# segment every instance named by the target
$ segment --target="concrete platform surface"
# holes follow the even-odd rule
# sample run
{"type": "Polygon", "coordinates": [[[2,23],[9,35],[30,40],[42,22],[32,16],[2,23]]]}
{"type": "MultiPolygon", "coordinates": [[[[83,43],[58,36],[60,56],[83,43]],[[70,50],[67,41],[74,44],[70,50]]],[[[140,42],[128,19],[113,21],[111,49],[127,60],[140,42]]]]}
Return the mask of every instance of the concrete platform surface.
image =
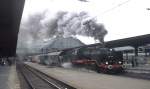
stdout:
{"type": "Polygon", "coordinates": [[[15,65],[11,66],[1,66],[0,64],[0,89],[20,89],[20,83],[19,83],[16,71],[15,65]]]}
{"type": "Polygon", "coordinates": [[[79,89],[150,89],[150,81],[146,80],[132,78],[124,77],[113,75],[101,74],[93,72],[87,72],[71,70],[60,68],[49,68],[46,66],[40,65],[35,63],[27,62],[26,63],[26,64],[43,72],[64,82],[69,84],[79,89]]]}
{"type": "Polygon", "coordinates": [[[125,70],[128,72],[135,73],[139,73],[150,74],[150,64],[146,64],[144,65],[140,65],[136,67],[130,67],[125,70]]]}

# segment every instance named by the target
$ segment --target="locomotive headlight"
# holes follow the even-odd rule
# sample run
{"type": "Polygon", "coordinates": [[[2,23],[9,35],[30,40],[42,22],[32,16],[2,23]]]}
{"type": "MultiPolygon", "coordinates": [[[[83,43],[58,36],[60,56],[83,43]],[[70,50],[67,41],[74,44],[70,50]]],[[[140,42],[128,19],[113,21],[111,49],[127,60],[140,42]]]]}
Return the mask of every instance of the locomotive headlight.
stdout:
{"type": "Polygon", "coordinates": [[[106,62],[104,63],[108,65],[108,62],[106,62]]]}
{"type": "Polygon", "coordinates": [[[117,63],[121,64],[123,62],[120,61],[117,63]]]}

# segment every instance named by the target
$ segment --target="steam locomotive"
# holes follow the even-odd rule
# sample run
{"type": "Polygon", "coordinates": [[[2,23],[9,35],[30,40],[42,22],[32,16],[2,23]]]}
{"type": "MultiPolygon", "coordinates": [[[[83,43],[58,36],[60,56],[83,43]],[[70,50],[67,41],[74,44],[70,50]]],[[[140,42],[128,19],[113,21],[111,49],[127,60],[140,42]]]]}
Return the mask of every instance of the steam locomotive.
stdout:
{"type": "Polygon", "coordinates": [[[60,55],[61,60],[60,58],[61,63],[69,61],[70,62],[75,66],[84,66],[96,70],[97,72],[101,72],[106,73],[113,72],[115,73],[124,71],[125,66],[123,64],[123,54],[120,52],[116,52],[115,50],[103,47],[99,47],[99,46],[97,47],[83,47],[71,50],[63,51],[60,55]]]}
{"type": "Polygon", "coordinates": [[[62,50],[61,51],[51,52],[47,54],[38,55],[39,59],[40,59],[40,63],[53,66],[60,66],[64,63],[71,63],[73,66],[78,67],[83,67],[87,68],[87,67],[98,72],[108,73],[112,72],[115,73],[124,71],[125,66],[123,64],[123,54],[112,49],[107,48],[98,46],[90,47],[82,47],[70,49],[62,50]]]}

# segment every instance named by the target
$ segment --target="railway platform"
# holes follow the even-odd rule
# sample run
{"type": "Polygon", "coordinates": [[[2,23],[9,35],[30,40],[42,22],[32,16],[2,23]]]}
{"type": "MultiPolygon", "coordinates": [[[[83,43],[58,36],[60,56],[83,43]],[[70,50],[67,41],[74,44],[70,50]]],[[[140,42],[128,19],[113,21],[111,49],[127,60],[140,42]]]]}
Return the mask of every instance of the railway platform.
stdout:
{"type": "Polygon", "coordinates": [[[150,64],[143,64],[145,65],[140,65],[136,67],[131,67],[127,68],[127,72],[137,73],[150,74],[150,64]]]}
{"type": "Polygon", "coordinates": [[[126,77],[118,76],[115,75],[101,74],[94,72],[88,72],[72,70],[70,69],[58,68],[52,67],[54,68],[50,68],[47,66],[41,65],[36,63],[26,62],[25,64],[29,65],[29,66],[34,68],[44,73],[53,77],[78,89],[149,89],[150,85],[150,81],[148,80],[139,79],[126,77]]]}
{"type": "Polygon", "coordinates": [[[15,65],[10,66],[6,65],[2,66],[0,64],[0,89],[20,89],[20,85],[17,75],[15,65]]]}

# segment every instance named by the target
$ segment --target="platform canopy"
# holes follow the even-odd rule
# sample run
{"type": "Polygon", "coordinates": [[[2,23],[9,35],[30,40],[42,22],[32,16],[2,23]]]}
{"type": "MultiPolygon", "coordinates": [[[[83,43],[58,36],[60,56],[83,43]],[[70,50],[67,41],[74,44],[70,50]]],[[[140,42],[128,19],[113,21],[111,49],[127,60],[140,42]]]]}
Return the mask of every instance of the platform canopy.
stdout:
{"type": "Polygon", "coordinates": [[[0,57],[8,57],[15,56],[16,54],[16,48],[18,35],[20,23],[22,15],[24,5],[24,1],[26,0],[0,0],[0,57]]]}
{"type": "Polygon", "coordinates": [[[143,46],[149,44],[150,44],[150,34],[145,34],[147,35],[143,35],[132,37],[127,38],[123,39],[109,41],[105,43],[105,46],[108,47],[115,48],[113,47],[118,47],[129,46],[136,47],[143,46]]]}

